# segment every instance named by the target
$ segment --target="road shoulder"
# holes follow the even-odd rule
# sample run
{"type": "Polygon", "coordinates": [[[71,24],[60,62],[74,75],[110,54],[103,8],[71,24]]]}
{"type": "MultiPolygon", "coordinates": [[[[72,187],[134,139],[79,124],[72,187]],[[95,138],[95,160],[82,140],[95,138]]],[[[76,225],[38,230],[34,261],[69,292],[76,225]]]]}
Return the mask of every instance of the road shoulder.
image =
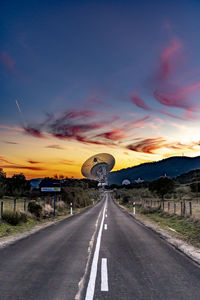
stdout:
{"type": "Polygon", "coordinates": [[[28,230],[21,233],[13,234],[15,235],[10,235],[3,237],[0,238],[0,249],[4,248],[18,241],[26,238],[38,232],[39,231],[51,226],[55,225],[67,219],[75,216],[83,212],[93,206],[88,206],[84,208],[79,210],[80,211],[76,211],[76,213],[72,215],[68,214],[65,216],[61,216],[52,221],[48,221],[44,223],[38,224],[40,225],[35,225],[33,228],[29,229],[28,230]]]}
{"type": "Polygon", "coordinates": [[[127,208],[115,202],[117,206],[132,217],[137,222],[155,232],[163,239],[173,246],[178,250],[183,253],[195,262],[200,266],[200,249],[189,244],[184,241],[174,232],[170,232],[170,228],[167,230],[160,227],[157,223],[152,220],[145,218],[144,215],[138,214],[135,215],[131,214],[127,208]]]}

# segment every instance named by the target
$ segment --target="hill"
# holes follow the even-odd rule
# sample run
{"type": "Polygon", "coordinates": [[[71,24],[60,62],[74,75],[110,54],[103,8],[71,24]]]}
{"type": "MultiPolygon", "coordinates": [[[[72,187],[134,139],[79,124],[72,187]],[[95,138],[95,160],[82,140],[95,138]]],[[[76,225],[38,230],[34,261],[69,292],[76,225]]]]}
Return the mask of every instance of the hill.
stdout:
{"type": "Polygon", "coordinates": [[[108,179],[108,185],[115,184],[121,185],[121,184],[124,179],[129,179],[132,184],[136,179],[140,178],[145,181],[151,181],[162,176],[166,175],[172,178],[179,176],[184,173],[197,169],[200,169],[200,156],[194,157],[178,156],[174,156],[176,157],[171,157],[157,162],[153,162],[141,164],[137,166],[131,167],[110,173],[108,179]]]}

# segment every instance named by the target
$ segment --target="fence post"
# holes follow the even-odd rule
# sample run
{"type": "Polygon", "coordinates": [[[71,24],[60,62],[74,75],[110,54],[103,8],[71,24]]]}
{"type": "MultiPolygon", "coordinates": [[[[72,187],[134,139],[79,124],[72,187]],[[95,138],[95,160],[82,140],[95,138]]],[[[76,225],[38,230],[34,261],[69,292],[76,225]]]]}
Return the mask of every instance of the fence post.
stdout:
{"type": "Polygon", "coordinates": [[[1,202],[1,218],[3,214],[3,199],[1,202]]]}
{"type": "Polygon", "coordinates": [[[16,198],[14,198],[14,212],[16,212],[16,198]]]}
{"type": "Polygon", "coordinates": [[[163,212],[165,208],[165,204],[163,200],[162,207],[163,212]]]}
{"type": "Polygon", "coordinates": [[[176,214],[176,202],[174,202],[174,214],[176,214]]]}
{"type": "Polygon", "coordinates": [[[170,211],[170,202],[168,202],[168,214],[170,211]]]}
{"type": "Polygon", "coordinates": [[[190,216],[192,216],[192,202],[190,200],[189,205],[190,216]]]}
{"type": "Polygon", "coordinates": [[[133,202],[133,215],[135,215],[135,202],[133,202]]]}
{"type": "Polygon", "coordinates": [[[181,216],[183,216],[183,202],[181,200],[181,216]]]}
{"type": "Polygon", "coordinates": [[[185,201],[184,199],[183,206],[183,214],[185,217],[186,213],[186,206],[185,201]]]}
{"type": "Polygon", "coordinates": [[[152,206],[152,200],[150,202],[151,204],[151,208],[152,206]]]}
{"type": "Polygon", "coordinates": [[[24,210],[26,213],[26,199],[24,199],[24,210]]]}
{"type": "Polygon", "coordinates": [[[54,209],[54,217],[55,217],[56,203],[56,191],[54,194],[54,200],[53,204],[55,205],[53,205],[54,209]]]}

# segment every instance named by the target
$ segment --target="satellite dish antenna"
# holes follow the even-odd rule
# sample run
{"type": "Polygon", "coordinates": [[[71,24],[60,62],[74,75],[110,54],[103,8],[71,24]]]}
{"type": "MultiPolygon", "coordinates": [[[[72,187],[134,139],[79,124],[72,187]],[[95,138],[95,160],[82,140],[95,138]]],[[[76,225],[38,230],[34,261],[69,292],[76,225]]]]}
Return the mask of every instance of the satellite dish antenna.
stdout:
{"type": "Polygon", "coordinates": [[[81,172],[83,176],[88,178],[91,179],[98,180],[101,185],[105,185],[107,182],[107,176],[114,166],[115,162],[115,160],[113,156],[107,153],[100,153],[93,156],[86,160],[84,164],[82,165],[81,172]]]}
{"type": "Polygon", "coordinates": [[[131,184],[130,180],[129,179],[125,179],[122,181],[122,185],[127,185],[131,184]]]}

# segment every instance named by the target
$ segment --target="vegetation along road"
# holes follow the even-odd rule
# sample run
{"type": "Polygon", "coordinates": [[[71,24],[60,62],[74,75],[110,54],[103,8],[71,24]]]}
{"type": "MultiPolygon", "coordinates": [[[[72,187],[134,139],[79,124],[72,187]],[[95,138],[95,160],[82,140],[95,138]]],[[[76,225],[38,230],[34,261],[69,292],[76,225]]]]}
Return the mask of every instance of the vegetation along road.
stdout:
{"type": "Polygon", "coordinates": [[[189,259],[170,246],[156,234],[138,223],[130,216],[116,205],[113,200],[111,192],[105,192],[100,202],[81,213],[42,230],[28,237],[0,250],[0,299],[5,300],[31,299],[38,300],[70,300],[74,299],[99,300],[103,299],[116,300],[151,299],[158,300],[189,299],[200,300],[200,268],[189,259]]]}

